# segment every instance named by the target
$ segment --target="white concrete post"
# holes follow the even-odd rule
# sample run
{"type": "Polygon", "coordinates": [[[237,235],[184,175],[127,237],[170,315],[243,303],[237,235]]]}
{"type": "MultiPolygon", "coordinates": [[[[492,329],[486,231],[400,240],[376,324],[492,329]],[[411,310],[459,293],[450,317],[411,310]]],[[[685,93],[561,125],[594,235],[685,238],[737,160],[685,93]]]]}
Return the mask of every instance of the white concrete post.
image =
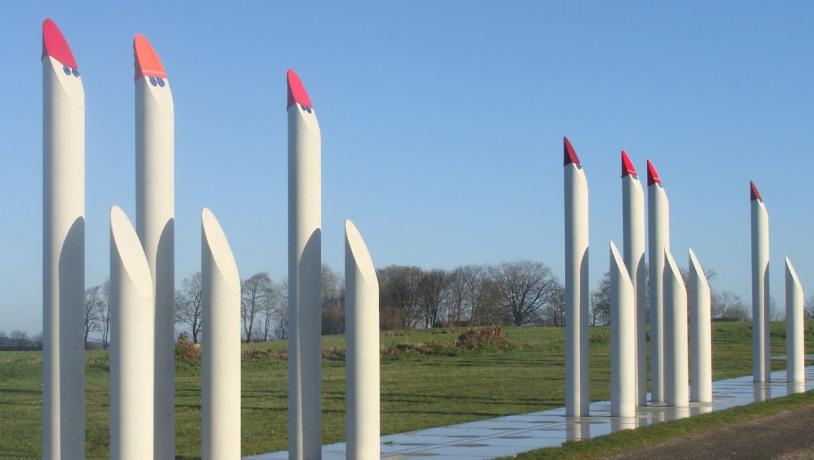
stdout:
{"type": "Polygon", "coordinates": [[[288,95],[288,188],[289,274],[288,278],[289,298],[289,399],[289,424],[288,428],[289,458],[293,460],[312,460],[321,458],[321,134],[314,107],[300,79],[292,69],[287,73],[288,95]]]}
{"type": "Polygon", "coordinates": [[[637,396],[636,391],[636,337],[635,306],[635,294],[632,283],[626,267],[614,243],[610,242],[610,292],[611,376],[611,417],[634,417],[636,413],[637,396]]]}
{"type": "Polygon", "coordinates": [[[239,273],[228,241],[218,221],[209,209],[203,209],[201,223],[202,338],[202,419],[201,430],[202,456],[203,460],[239,459],[241,455],[241,317],[240,307],[241,285],[239,273]]]}
{"type": "Polygon", "coordinates": [[[565,230],[565,304],[566,338],[565,350],[566,370],[565,382],[566,386],[566,416],[589,416],[589,381],[588,377],[589,365],[588,309],[589,295],[588,283],[589,249],[589,224],[588,187],[586,178],[576,153],[568,139],[564,137],[564,198],[565,230]]]}
{"type": "Polygon", "coordinates": [[[688,300],[690,316],[690,335],[691,391],[690,400],[697,402],[712,403],[712,379],[711,318],[711,292],[703,268],[691,248],[689,254],[688,289],[688,300]]]}
{"type": "Polygon", "coordinates": [[[647,163],[648,189],[648,242],[649,276],[650,327],[651,377],[651,400],[655,402],[663,402],[665,389],[664,350],[664,298],[663,275],[665,263],[664,258],[664,250],[670,248],[669,221],[669,202],[657,171],[652,163],[648,159],[647,163]]]}
{"type": "Polygon", "coordinates": [[[84,226],[84,149],[84,90],[75,59],[67,42],[54,22],[47,18],[42,25],[43,43],[42,57],[43,85],[43,404],[42,430],[43,436],[43,458],[53,460],[83,458],[85,434],[84,397],[84,321],[82,312],[84,299],[84,226]]]}
{"type": "Polygon", "coordinates": [[[345,226],[346,335],[347,407],[346,436],[346,458],[353,460],[371,460],[380,458],[380,378],[379,355],[379,288],[376,271],[364,240],[352,222],[347,220],[345,226]]]}
{"type": "Polygon", "coordinates": [[[804,361],[805,357],[804,342],[804,294],[800,281],[790,260],[786,257],[785,262],[786,312],[786,347],[787,369],[787,383],[805,383],[805,368],[804,361]]]}
{"type": "Polygon", "coordinates": [[[645,253],[645,229],[644,196],[642,187],[635,169],[627,154],[622,150],[622,186],[623,208],[623,251],[624,259],[634,290],[634,321],[636,325],[636,343],[637,405],[647,405],[647,358],[646,354],[647,330],[647,297],[645,253]]]}
{"type": "Polygon", "coordinates": [[[110,455],[112,460],[140,460],[153,458],[154,440],[153,436],[154,356],[154,309],[153,286],[150,270],[139,239],[128,218],[119,207],[115,206],[110,211],[110,281],[111,290],[110,397],[110,455]]]}
{"type": "Polygon", "coordinates": [[[769,220],[766,207],[754,182],[750,182],[751,214],[752,306],[753,341],[753,381],[769,383],[771,379],[769,328],[769,306],[770,302],[769,283],[769,220]]]}
{"type": "Polygon", "coordinates": [[[154,427],[154,458],[158,460],[175,460],[175,403],[174,392],[175,357],[174,348],[175,337],[174,282],[174,107],[172,93],[167,75],[153,47],[143,35],[136,35],[133,42],[135,62],[135,141],[136,163],[136,226],[151,272],[154,285],[155,319],[155,367],[154,396],[155,400],[154,427]]]}
{"type": "Polygon", "coordinates": [[[664,352],[665,360],[665,399],[668,406],[681,407],[689,407],[688,382],[687,292],[679,269],[669,250],[665,248],[664,253],[665,266],[664,271],[664,290],[665,348],[664,352]]]}

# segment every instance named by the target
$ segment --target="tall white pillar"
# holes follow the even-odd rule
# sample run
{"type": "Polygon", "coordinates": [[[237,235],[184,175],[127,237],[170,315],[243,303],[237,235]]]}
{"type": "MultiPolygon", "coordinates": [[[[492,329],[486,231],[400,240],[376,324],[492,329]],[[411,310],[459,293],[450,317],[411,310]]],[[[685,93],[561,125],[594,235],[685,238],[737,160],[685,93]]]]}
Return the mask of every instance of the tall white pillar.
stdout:
{"type": "Polygon", "coordinates": [[[785,265],[786,309],[786,346],[787,368],[787,383],[805,383],[805,368],[804,361],[805,357],[804,342],[804,294],[800,281],[790,260],[786,257],[785,265]]]}
{"type": "Polygon", "coordinates": [[[753,381],[769,383],[771,379],[769,328],[769,307],[770,303],[769,284],[769,220],[767,210],[760,193],[754,183],[750,181],[751,217],[751,259],[752,281],[752,313],[753,335],[753,381]]]}
{"type": "Polygon", "coordinates": [[[238,270],[228,241],[218,221],[212,212],[206,208],[202,210],[201,223],[202,337],[202,396],[201,400],[202,416],[201,430],[202,456],[203,460],[239,459],[241,454],[241,319],[240,311],[241,284],[238,270]]]}
{"type": "Polygon", "coordinates": [[[632,282],[625,265],[614,243],[610,242],[610,287],[611,367],[611,417],[634,417],[636,413],[637,396],[636,391],[636,339],[635,304],[635,293],[632,282]]]}
{"type": "Polygon", "coordinates": [[[346,458],[353,460],[379,459],[380,455],[380,378],[379,355],[379,287],[375,268],[364,240],[352,222],[347,219],[345,226],[346,337],[347,407],[346,436],[346,458]]]}
{"type": "Polygon", "coordinates": [[[693,250],[689,249],[688,291],[688,302],[690,317],[690,335],[691,373],[691,391],[690,400],[697,402],[712,403],[712,369],[711,328],[711,292],[704,271],[693,250]]]}
{"type": "Polygon", "coordinates": [[[174,346],[175,338],[174,285],[174,109],[172,93],[167,75],[154,49],[145,37],[139,34],[134,37],[135,74],[136,212],[136,226],[152,275],[154,286],[155,316],[155,380],[154,385],[155,413],[154,429],[155,449],[154,458],[158,460],[174,460],[175,413],[174,384],[175,362],[174,346]]]}
{"type": "Polygon", "coordinates": [[[578,157],[569,140],[564,137],[564,192],[565,236],[565,268],[566,366],[565,384],[566,388],[566,416],[587,416],[589,412],[589,381],[588,377],[589,365],[588,311],[589,293],[588,279],[589,249],[589,224],[588,187],[586,178],[578,157]]]}
{"type": "Polygon", "coordinates": [[[110,239],[111,333],[110,356],[110,455],[112,460],[140,460],[153,458],[154,374],[154,309],[153,286],[150,270],[139,239],[128,218],[119,207],[115,206],[110,211],[110,239]]]}
{"type": "Polygon", "coordinates": [[[288,100],[288,176],[289,274],[288,278],[289,298],[289,362],[289,424],[288,428],[289,456],[290,460],[311,460],[321,458],[321,134],[314,107],[300,79],[292,69],[287,72],[288,100]]]}
{"type": "Polygon", "coordinates": [[[652,163],[648,159],[647,164],[648,188],[648,243],[649,277],[650,326],[651,378],[651,400],[655,402],[663,402],[665,389],[664,378],[664,298],[663,275],[665,265],[664,258],[664,251],[670,247],[669,222],[669,202],[657,171],[652,163]]]}
{"type": "Polygon", "coordinates": [[[665,335],[664,340],[665,348],[664,352],[665,362],[665,399],[668,406],[681,407],[688,407],[689,400],[688,389],[688,371],[687,292],[679,269],[669,250],[665,248],[664,253],[665,259],[664,276],[664,313],[665,335]]]}
{"type": "Polygon", "coordinates": [[[623,251],[625,266],[627,267],[634,291],[634,321],[636,325],[636,343],[637,405],[647,405],[647,358],[646,354],[647,330],[647,297],[645,251],[645,229],[644,198],[642,187],[635,169],[626,152],[622,151],[623,240],[623,251]]]}
{"type": "Polygon", "coordinates": [[[84,411],[84,324],[82,311],[84,298],[84,206],[84,91],[77,64],[67,42],[54,22],[47,18],[42,25],[43,117],[43,414],[42,420],[43,459],[71,459],[84,457],[85,422],[84,411]]]}

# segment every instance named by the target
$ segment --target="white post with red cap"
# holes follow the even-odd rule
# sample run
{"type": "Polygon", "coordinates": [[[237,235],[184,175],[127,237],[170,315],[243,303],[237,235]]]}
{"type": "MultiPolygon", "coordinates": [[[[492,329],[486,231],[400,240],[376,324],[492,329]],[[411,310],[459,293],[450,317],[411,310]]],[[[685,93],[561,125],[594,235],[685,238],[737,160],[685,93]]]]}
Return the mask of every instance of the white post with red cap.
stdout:
{"type": "Polygon", "coordinates": [[[289,298],[289,359],[288,363],[289,379],[289,458],[293,460],[321,459],[321,132],[314,107],[300,79],[292,69],[287,74],[288,94],[288,190],[289,274],[288,278],[289,298]]]}
{"type": "Polygon", "coordinates": [[[755,382],[769,383],[771,378],[769,328],[770,323],[769,308],[770,303],[769,282],[769,222],[768,213],[761,195],[754,182],[750,182],[751,238],[752,301],[753,347],[753,378],[755,382]]]}
{"type": "Polygon", "coordinates": [[[154,384],[155,412],[154,431],[155,449],[154,458],[158,460],[171,460],[175,458],[175,387],[174,378],[175,374],[174,243],[174,105],[169,80],[158,56],[146,37],[139,34],[134,37],[135,77],[135,140],[136,162],[136,226],[151,272],[154,285],[155,319],[155,380],[154,384]]]}
{"type": "Polygon", "coordinates": [[[85,206],[84,193],[85,117],[83,84],[72,52],[61,32],[52,20],[46,18],[42,27],[43,49],[42,58],[43,92],[43,382],[43,413],[42,420],[43,458],[52,459],[84,458],[85,423],[84,408],[84,323],[83,319],[84,285],[85,206]]]}
{"type": "Polygon", "coordinates": [[[565,351],[566,369],[565,381],[566,389],[566,416],[589,416],[589,361],[588,313],[589,293],[588,279],[589,249],[589,214],[587,181],[578,157],[569,140],[564,137],[564,210],[565,232],[565,299],[566,337],[565,351]]]}
{"type": "Polygon", "coordinates": [[[647,297],[646,292],[645,233],[644,195],[641,184],[635,169],[626,152],[622,151],[622,187],[623,209],[623,251],[624,259],[634,290],[634,321],[636,325],[636,377],[637,405],[647,405],[647,368],[646,344],[647,338],[647,297]]]}
{"type": "Polygon", "coordinates": [[[664,295],[663,274],[665,265],[664,256],[665,249],[669,249],[670,245],[669,226],[669,202],[657,171],[652,163],[648,159],[647,164],[648,190],[648,243],[649,277],[650,324],[651,378],[651,400],[655,402],[663,402],[665,389],[664,380],[664,295]]]}

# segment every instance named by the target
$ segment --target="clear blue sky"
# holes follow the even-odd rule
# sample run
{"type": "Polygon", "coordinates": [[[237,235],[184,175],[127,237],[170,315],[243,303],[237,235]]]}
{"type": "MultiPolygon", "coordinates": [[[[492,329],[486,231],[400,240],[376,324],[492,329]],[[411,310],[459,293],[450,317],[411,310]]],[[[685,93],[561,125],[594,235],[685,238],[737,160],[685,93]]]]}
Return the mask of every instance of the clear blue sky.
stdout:
{"type": "Polygon", "coordinates": [[[86,93],[87,285],[102,283],[108,272],[108,209],[118,203],[134,219],[134,142],[132,37],[143,32],[155,46],[172,81],[176,112],[176,256],[178,281],[199,269],[200,208],[210,206],[226,229],[243,276],[265,269],[277,280],[287,273],[285,69],[297,69],[317,109],[323,135],[323,260],[338,270],[343,267],[343,219],[352,218],[364,234],[377,265],[402,264],[442,267],[525,258],[544,261],[561,277],[563,264],[562,135],[569,136],[582,159],[591,190],[592,286],[608,268],[608,240],[621,244],[620,148],[626,149],[641,173],[648,157],[657,165],[672,203],[672,248],[682,266],[691,245],[706,268],[717,269],[716,287],[733,290],[749,302],[749,178],[756,180],[771,214],[773,297],[783,306],[783,255],[792,256],[804,284],[814,291],[812,175],[814,139],[813,6],[807,2],[473,2],[469,1],[337,2],[256,2],[252,7],[232,2],[173,2],[118,4],[98,1],[78,4],[19,2],[5,6],[0,23],[3,68],[0,77],[3,167],[0,171],[0,240],[0,330],[41,331],[41,21],[51,16],[66,35],[81,69],[86,93]]]}

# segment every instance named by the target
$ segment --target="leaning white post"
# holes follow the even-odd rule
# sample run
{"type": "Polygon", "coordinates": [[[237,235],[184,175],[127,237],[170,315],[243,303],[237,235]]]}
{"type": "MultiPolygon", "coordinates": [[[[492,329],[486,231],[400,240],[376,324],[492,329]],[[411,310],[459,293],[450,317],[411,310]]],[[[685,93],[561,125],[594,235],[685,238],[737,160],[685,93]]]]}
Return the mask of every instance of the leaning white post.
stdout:
{"type": "Polygon", "coordinates": [[[662,185],[660,177],[653,164],[648,159],[647,164],[648,188],[648,246],[649,268],[650,332],[651,370],[651,400],[655,402],[664,402],[665,382],[665,369],[664,356],[665,352],[664,333],[665,326],[663,277],[665,264],[664,257],[664,250],[670,248],[669,221],[669,202],[665,191],[662,185]]]}
{"type": "Polygon", "coordinates": [[[569,140],[564,137],[564,198],[565,230],[565,296],[566,342],[565,346],[566,374],[565,378],[566,392],[566,416],[589,416],[589,378],[588,302],[589,298],[588,280],[589,226],[588,187],[586,178],[578,157],[569,140]]]}
{"type": "Polygon", "coordinates": [[[288,446],[290,460],[312,460],[321,458],[321,133],[315,109],[300,79],[292,69],[287,72],[288,102],[288,245],[289,333],[288,446]]]}
{"type": "Polygon", "coordinates": [[[169,80],[158,56],[145,36],[138,34],[133,41],[135,64],[135,140],[136,162],[136,225],[153,278],[155,310],[155,376],[154,387],[155,409],[154,431],[155,449],[154,456],[155,460],[173,460],[175,456],[175,374],[174,333],[175,329],[174,288],[174,106],[169,80]]]}
{"type": "Polygon", "coordinates": [[[711,292],[704,271],[693,250],[689,248],[688,303],[690,315],[690,328],[691,379],[691,391],[690,400],[697,402],[712,402],[711,329],[711,292]]]}
{"type": "Polygon", "coordinates": [[[669,250],[665,248],[664,253],[665,266],[664,271],[664,284],[665,354],[665,399],[668,406],[681,407],[688,407],[689,398],[688,391],[687,308],[687,292],[679,269],[669,250]]]}
{"type": "Polygon", "coordinates": [[[767,210],[759,191],[754,183],[750,181],[751,248],[752,290],[753,357],[753,381],[769,383],[771,379],[769,327],[769,307],[770,303],[769,284],[769,221],[767,210]]]}
{"type": "Polygon", "coordinates": [[[644,197],[642,187],[635,169],[626,152],[622,151],[623,239],[623,249],[624,259],[634,290],[634,321],[636,325],[636,364],[638,405],[646,405],[647,401],[647,368],[646,346],[647,338],[647,297],[645,253],[645,230],[644,197]]]}
{"type": "Polygon", "coordinates": [[[201,259],[203,352],[202,363],[202,396],[201,401],[202,413],[201,436],[203,459],[239,459],[241,452],[241,362],[240,303],[241,287],[239,273],[228,241],[218,221],[209,209],[203,209],[201,219],[201,259]]]}
{"type": "Polygon", "coordinates": [[[787,368],[787,383],[805,383],[804,348],[804,313],[803,309],[804,297],[802,286],[790,260],[786,257],[785,262],[786,314],[786,346],[787,368]]]}
{"type": "Polygon", "coordinates": [[[352,222],[347,220],[345,226],[345,248],[346,318],[347,335],[346,354],[347,390],[346,458],[354,460],[379,459],[380,455],[380,379],[379,356],[379,288],[376,271],[364,240],[352,222]]]}
{"type": "Polygon", "coordinates": [[[68,459],[84,457],[85,444],[84,385],[84,326],[82,308],[84,299],[85,245],[85,194],[84,179],[85,129],[84,90],[75,59],[67,42],[54,22],[48,18],[42,24],[43,158],[43,403],[42,425],[43,459],[68,459]]]}
{"type": "Polygon", "coordinates": [[[626,267],[614,243],[610,242],[610,300],[611,354],[611,416],[618,417],[635,417],[637,397],[636,390],[636,324],[634,320],[635,316],[635,291],[626,267]]]}
{"type": "Polygon", "coordinates": [[[110,211],[110,275],[111,297],[110,392],[110,455],[113,460],[139,460],[153,458],[154,326],[153,285],[149,267],[138,237],[128,218],[119,207],[115,206],[110,211]]]}

